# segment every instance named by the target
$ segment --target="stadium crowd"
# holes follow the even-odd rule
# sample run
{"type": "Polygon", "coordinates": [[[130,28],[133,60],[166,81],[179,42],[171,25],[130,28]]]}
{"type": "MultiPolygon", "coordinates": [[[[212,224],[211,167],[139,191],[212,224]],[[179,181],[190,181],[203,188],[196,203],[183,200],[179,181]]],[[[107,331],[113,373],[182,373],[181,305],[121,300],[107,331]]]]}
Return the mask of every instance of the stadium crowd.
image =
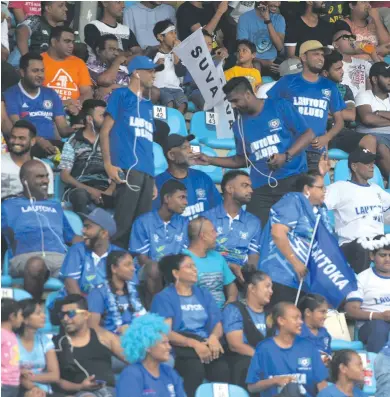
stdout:
{"type": "Polygon", "coordinates": [[[390,189],[390,145],[390,2],[261,1],[99,2],[97,19],[87,22],[82,36],[75,29],[75,2],[49,1],[2,1],[1,222],[2,246],[2,275],[11,278],[10,286],[22,285],[26,300],[3,296],[1,303],[1,393],[6,397],[76,396],[81,397],[201,396],[196,391],[206,380],[240,386],[251,396],[363,397],[367,373],[357,349],[332,349],[332,331],[324,324],[331,308],[346,314],[367,354],[375,353],[376,397],[390,397],[390,189]],[[192,127],[189,134],[184,120],[216,110],[207,103],[201,83],[175,51],[187,38],[198,31],[215,66],[224,70],[223,93],[235,112],[231,150],[210,151],[192,127]],[[170,114],[183,121],[185,131],[171,131],[170,114]],[[223,177],[216,181],[209,170],[223,168],[223,177]],[[317,288],[328,275],[331,288],[317,288]],[[55,293],[47,294],[49,283],[57,285],[55,293]],[[313,262],[326,270],[314,274],[313,262]],[[157,109],[165,109],[166,117],[159,117],[157,109]],[[157,173],[157,160],[165,166],[157,173]]]}

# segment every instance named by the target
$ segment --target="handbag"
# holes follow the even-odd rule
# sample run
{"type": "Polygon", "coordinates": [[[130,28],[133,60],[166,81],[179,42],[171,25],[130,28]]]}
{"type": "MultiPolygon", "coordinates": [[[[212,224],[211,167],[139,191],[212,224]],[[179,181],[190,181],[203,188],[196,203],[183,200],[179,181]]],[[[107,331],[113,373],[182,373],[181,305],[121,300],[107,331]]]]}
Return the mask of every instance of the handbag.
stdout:
{"type": "Polygon", "coordinates": [[[347,324],[346,320],[345,313],[340,313],[335,310],[329,310],[324,325],[327,330],[333,339],[337,339],[350,342],[351,340],[351,336],[347,324]]]}

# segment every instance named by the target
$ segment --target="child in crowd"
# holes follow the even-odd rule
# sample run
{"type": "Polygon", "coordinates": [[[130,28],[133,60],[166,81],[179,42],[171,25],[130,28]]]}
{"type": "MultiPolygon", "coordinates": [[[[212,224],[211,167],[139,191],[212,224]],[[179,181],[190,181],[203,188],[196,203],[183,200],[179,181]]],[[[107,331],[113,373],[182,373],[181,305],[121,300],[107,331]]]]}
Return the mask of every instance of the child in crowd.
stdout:
{"type": "Polygon", "coordinates": [[[249,40],[244,39],[238,41],[237,58],[237,65],[225,71],[225,76],[227,81],[228,81],[235,77],[247,77],[252,86],[255,93],[262,81],[260,71],[254,67],[253,62],[256,57],[256,46],[249,40]]]}
{"type": "Polygon", "coordinates": [[[309,293],[300,299],[298,306],[301,312],[304,323],[302,325],[302,330],[300,336],[309,340],[313,343],[321,355],[322,359],[326,365],[330,359],[331,349],[330,345],[331,341],[331,337],[324,325],[328,309],[328,305],[327,302],[323,296],[309,293]]]}
{"type": "Polygon", "coordinates": [[[176,28],[173,22],[169,20],[159,21],[154,27],[153,32],[160,44],[155,54],[151,53],[148,56],[153,59],[154,63],[159,64],[164,64],[164,69],[156,74],[154,85],[155,86],[160,89],[160,101],[163,106],[174,107],[184,114],[186,112],[188,100],[181,87],[179,78],[184,76],[186,72],[186,68],[182,64],[179,58],[172,51],[174,47],[180,43],[176,34],[176,28]]]}
{"type": "Polygon", "coordinates": [[[20,379],[19,358],[20,356],[17,338],[14,332],[21,327],[23,320],[22,311],[20,305],[14,299],[4,298],[1,301],[1,395],[4,397],[17,397],[19,392],[20,379]]]}

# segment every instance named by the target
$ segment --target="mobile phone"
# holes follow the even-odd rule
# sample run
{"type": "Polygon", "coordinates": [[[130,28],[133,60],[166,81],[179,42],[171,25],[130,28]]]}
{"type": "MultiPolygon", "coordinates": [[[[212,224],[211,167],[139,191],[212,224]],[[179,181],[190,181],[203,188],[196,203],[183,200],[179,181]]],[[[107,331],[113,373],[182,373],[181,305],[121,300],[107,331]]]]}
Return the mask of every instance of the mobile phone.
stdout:
{"type": "Polygon", "coordinates": [[[200,146],[191,145],[191,149],[192,153],[201,153],[201,149],[200,146]]]}
{"type": "Polygon", "coordinates": [[[122,180],[126,180],[126,176],[124,172],[123,171],[119,171],[118,174],[119,178],[122,180]]]}
{"type": "Polygon", "coordinates": [[[106,381],[102,380],[95,380],[95,383],[99,385],[105,386],[106,385],[106,381]]]}

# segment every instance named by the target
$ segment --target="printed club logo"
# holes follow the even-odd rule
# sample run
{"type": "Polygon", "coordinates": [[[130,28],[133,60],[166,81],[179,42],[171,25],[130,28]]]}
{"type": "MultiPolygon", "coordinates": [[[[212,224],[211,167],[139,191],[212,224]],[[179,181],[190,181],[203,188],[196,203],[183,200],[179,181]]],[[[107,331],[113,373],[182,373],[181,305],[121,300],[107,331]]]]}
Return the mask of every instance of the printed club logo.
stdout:
{"type": "Polygon", "coordinates": [[[206,193],[204,189],[200,188],[198,189],[196,189],[196,195],[198,199],[205,199],[206,195],[206,193]]]}
{"type": "Polygon", "coordinates": [[[278,119],[273,119],[268,122],[269,127],[271,128],[269,129],[274,129],[279,128],[280,124],[280,120],[278,119]]]}
{"type": "Polygon", "coordinates": [[[45,100],[43,103],[43,107],[46,109],[50,109],[54,106],[53,105],[52,101],[48,100],[45,100]]]}
{"type": "Polygon", "coordinates": [[[311,358],[307,357],[303,357],[298,359],[298,363],[299,367],[306,369],[308,369],[311,365],[311,358]]]}
{"type": "Polygon", "coordinates": [[[328,98],[331,96],[331,90],[329,89],[323,89],[322,92],[325,97],[328,98]]]}

